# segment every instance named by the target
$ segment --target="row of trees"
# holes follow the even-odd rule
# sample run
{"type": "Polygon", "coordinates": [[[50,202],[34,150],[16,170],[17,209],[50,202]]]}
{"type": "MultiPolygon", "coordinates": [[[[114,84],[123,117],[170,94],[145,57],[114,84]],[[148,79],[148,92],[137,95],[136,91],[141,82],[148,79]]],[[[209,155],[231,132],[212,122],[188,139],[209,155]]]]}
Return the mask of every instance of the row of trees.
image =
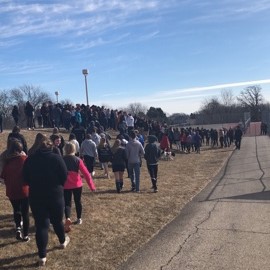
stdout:
{"type": "Polygon", "coordinates": [[[208,116],[210,115],[214,115],[218,114],[223,116],[230,115],[233,117],[233,115],[239,115],[245,112],[249,112],[251,116],[251,121],[261,121],[261,112],[269,108],[269,103],[265,102],[262,94],[260,86],[254,85],[256,86],[250,86],[241,91],[239,96],[234,97],[231,90],[222,90],[220,98],[216,97],[210,98],[212,99],[205,100],[199,112],[195,114],[208,116]]]}
{"type": "MultiPolygon", "coordinates": [[[[270,108],[269,103],[265,103],[260,86],[256,85],[254,86],[250,86],[241,91],[240,95],[236,97],[233,96],[232,90],[222,90],[220,97],[213,97],[203,101],[200,110],[189,115],[182,113],[176,113],[169,116],[160,108],[152,107],[148,108],[140,103],[131,103],[126,107],[121,109],[136,115],[164,122],[168,122],[172,124],[188,123],[191,119],[196,120],[205,119],[205,121],[211,122],[220,121],[224,122],[229,120],[233,121],[245,112],[250,112],[252,122],[253,121],[260,121],[262,111],[270,108]]],[[[23,85],[23,86],[9,90],[4,90],[0,91],[0,110],[4,116],[10,115],[11,109],[14,104],[22,106],[29,100],[32,104],[35,107],[47,101],[53,100],[50,94],[44,91],[39,87],[28,85],[23,85]]],[[[71,103],[67,100],[65,101],[61,101],[62,104],[71,103]]]]}

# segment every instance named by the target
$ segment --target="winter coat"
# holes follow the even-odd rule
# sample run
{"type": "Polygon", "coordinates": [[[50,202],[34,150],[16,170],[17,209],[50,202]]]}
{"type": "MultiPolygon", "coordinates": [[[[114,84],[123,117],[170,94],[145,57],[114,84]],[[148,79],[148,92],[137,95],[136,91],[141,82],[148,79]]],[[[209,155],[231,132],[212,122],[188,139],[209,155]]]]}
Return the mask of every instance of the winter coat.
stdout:
{"type": "Polygon", "coordinates": [[[29,193],[29,187],[23,180],[23,175],[22,173],[23,165],[27,157],[28,156],[22,155],[18,155],[7,160],[5,163],[1,176],[4,180],[6,187],[6,196],[11,200],[17,200],[25,198],[27,198],[29,193]]]}
{"type": "Polygon", "coordinates": [[[96,189],[93,181],[91,176],[86,167],[81,159],[75,156],[71,155],[67,155],[63,157],[63,158],[68,170],[68,174],[66,182],[65,181],[64,189],[70,189],[79,188],[83,186],[82,179],[80,173],[80,171],[83,175],[89,187],[92,191],[96,189]]]}
{"type": "Polygon", "coordinates": [[[68,171],[66,166],[62,157],[52,152],[52,149],[39,149],[25,161],[23,168],[23,177],[25,182],[29,184],[29,197],[30,201],[40,201],[57,200],[63,196],[63,187],[67,178],[68,171]]]}

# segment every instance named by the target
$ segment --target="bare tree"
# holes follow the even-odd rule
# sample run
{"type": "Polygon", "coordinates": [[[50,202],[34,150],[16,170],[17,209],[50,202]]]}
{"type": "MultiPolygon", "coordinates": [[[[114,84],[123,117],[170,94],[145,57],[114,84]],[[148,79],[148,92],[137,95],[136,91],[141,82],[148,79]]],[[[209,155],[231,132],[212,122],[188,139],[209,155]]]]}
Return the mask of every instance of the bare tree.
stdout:
{"type": "Polygon", "coordinates": [[[39,105],[52,99],[48,93],[40,89],[42,88],[31,85],[24,85],[19,87],[11,90],[11,99],[13,103],[22,104],[23,104],[27,101],[31,101],[30,102],[35,108],[38,104],[39,105]]]}
{"type": "Polygon", "coordinates": [[[221,100],[223,105],[227,107],[229,107],[233,105],[234,103],[234,98],[233,93],[231,89],[222,89],[221,92],[221,100]]]}
{"type": "Polygon", "coordinates": [[[245,107],[249,108],[251,113],[251,117],[252,121],[259,121],[260,119],[260,106],[263,102],[263,97],[261,91],[261,87],[258,85],[253,85],[255,86],[250,86],[241,91],[240,96],[236,98],[242,106],[245,107]]]}
{"type": "Polygon", "coordinates": [[[141,104],[142,103],[132,103],[127,106],[126,111],[132,114],[133,115],[146,115],[147,111],[147,107],[146,106],[141,104]]]}
{"type": "Polygon", "coordinates": [[[8,117],[6,116],[10,115],[11,109],[11,104],[10,106],[11,102],[10,95],[8,90],[2,90],[0,93],[0,110],[3,114],[4,117],[8,117]]]}

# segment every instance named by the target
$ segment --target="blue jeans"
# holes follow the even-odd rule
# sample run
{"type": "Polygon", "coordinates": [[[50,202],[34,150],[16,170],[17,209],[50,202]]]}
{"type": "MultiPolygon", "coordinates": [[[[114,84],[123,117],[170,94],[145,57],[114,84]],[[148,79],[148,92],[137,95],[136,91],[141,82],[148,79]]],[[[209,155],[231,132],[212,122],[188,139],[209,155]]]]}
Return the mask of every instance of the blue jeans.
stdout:
{"type": "Polygon", "coordinates": [[[133,190],[135,187],[136,191],[140,191],[140,163],[128,163],[129,176],[130,176],[132,188],[133,190]]]}

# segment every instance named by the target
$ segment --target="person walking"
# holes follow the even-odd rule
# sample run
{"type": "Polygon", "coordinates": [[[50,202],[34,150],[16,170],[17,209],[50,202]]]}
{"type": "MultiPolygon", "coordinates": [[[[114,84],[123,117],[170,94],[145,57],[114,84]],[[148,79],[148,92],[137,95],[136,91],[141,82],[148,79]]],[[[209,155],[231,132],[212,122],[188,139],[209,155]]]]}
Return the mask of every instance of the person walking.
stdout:
{"type": "Polygon", "coordinates": [[[68,141],[74,144],[75,146],[75,155],[78,156],[80,155],[80,147],[79,143],[76,139],[76,138],[75,134],[71,133],[70,133],[68,141]]]}
{"type": "Polygon", "coordinates": [[[235,142],[236,149],[240,150],[241,146],[242,134],[243,136],[242,129],[241,131],[239,124],[236,129],[234,134],[235,142]]]}
{"type": "Polygon", "coordinates": [[[111,150],[112,152],[112,169],[114,174],[115,180],[116,189],[119,194],[123,188],[123,177],[126,166],[127,157],[125,149],[122,145],[122,143],[120,139],[116,139],[113,146],[111,150]]]}
{"type": "Polygon", "coordinates": [[[58,238],[61,248],[66,248],[70,241],[69,237],[65,235],[63,222],[64,210],[64,185],[67,178],[68,171],[63,159],[60,155],[53,153],[53,147],[50,140],[46,139],[37,151],[26,159],[23,168],[23,179],[29,186],[29,199],[30,205],[35,222],[36,234],[36,242],[38,249],[39,260],[38,262],[39,266],[43,266],[46,264],[46,260],[48,239],[48,230],[51,223],[58,238]]]}
{"type": "Polygon", "coordinates": [[[4,181],[6,188],[6,195],[9,199],[13,209],[13,216],[16,228],[16,239],[23,241],[28,242],[30,238],[28,237],[29,229],[29,202],[28,198],[29,190],[29,186],[23,181],[23,177],[22,173],[23,165],[27,157],[22,150],[22,145],[20,141],[16,139],[11,138],[8,143],[8,148],[5,155],[4,161],[4,165],[1,177],[4,181]],[[23,234],[21,233],[23,228],[23,234]]]}
{"type": "Polygon", "coordinates": [[[112,154],[110,146],[106,141],[106,138],[104,137],[103,136],[100,140],[100,142],[97,148],[98,154],[98,158],[101,165],[104,170],[104,177],[109,178],[110,178],[109,171],[108,163],[110,162],[112,158],[112,154]]]}
{"type": "Polygon", "coordinates": [[[158,191],[157,184],[158,163],[158,159],[159,159],[161,155],[161,151],[160,148],[158,148],[155,142],[157,141],[157,140],[156,136],[150,135],[148,137],[148,143],[145,148],[145,152],[144,157],[146,161],[149,174],[151,178],[152,185],[152,189],[156,192],[158,191]]]}
{"type": "Polygon", "coordinates": [[[25,138],[20,132],[20,127],[18,126],[14,126],[14,127],[11,133],[9,133],[8,137],[8,141],[11,138],[15,138],[19,140],[22,144],[23,148],[23,150],[27,156],[28,152],[28,150],[27,143],[25,138]]]}
{"type": "Polygon", "coordinates": [[[80,149],[80,156],[83,157],[84,161],[89,172],[93,177],[95,174],[94,167],[95,157],[96,159],[98,155],[97,151],[97,147],[96,145],[91,138],[91,135],[87,133],[86,138],[82,143],[80,149]]]}
{"type": "Polygon", "coordinates": [[[82,186],[83,186],[82,179],[80,173],[83,175],[91,191],[96,191],[95,185],[90,174],[87,169],[83,162],[80,158],[75,156],[76,150],[75,145],[71,142],[67,142],[64,147],[64,156],[63,158],[68,170],[68,176],[64,186],[65,211],[65,216],[66,220],[65,225],[65,232],[69,232],[71,230],[70,225],[72,224],[71,219],[71,210],[72,194],[74,199],[77,217],[75,224],[82,224],[82,202],[81,204],[82,186]]]}
{"type": "Polygon", "coordinates": [[[140,177],[141,157],[145,155],[144,149],[141,143],[136,139],[136,135],[134,131],[131,131],[129,137],[130,135],[130,139],[126,146],[126,150],[128,162],[128,166],[129,174],[131,181],[131,191],[141,192],[140,191],[140,177]]]}

